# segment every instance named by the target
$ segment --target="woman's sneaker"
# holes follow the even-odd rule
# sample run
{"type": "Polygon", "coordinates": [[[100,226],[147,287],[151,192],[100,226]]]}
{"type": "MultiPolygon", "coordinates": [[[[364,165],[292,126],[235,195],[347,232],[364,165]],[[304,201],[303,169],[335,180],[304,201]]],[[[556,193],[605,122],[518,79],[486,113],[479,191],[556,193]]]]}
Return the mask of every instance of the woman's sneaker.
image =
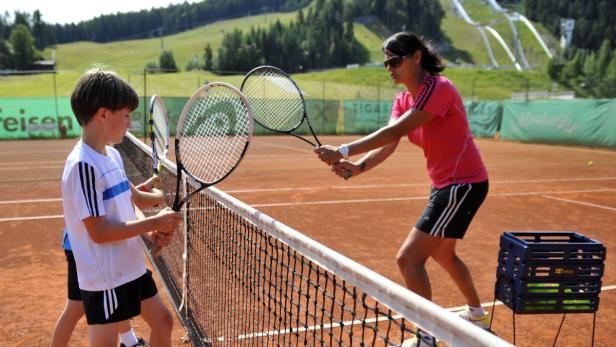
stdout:
{"type": "Polygon", "coordinates": [[[436,338],[421,330],[419,328],[413,338],[406,340],[402,343],[401,347],[438,347],[439,345],[436,338]]]}
{"type": "Polygon", "coordinates": [[[490,316],[487,312],[482,315],[474,315],[468,307],[460,312],[458,312],[458,316],[464,319],[485,330],[489,330],[490,322],[490,316]]]}
{"type": "MultiPolygon", "coordinates": [[[[130,347],[139,347],[143,346],[148,347],[148,345],[143,338],[139,337],[138,339],[138,343],[130,347]]],[[[120,343],[120,347],[128,347],[124,343],[120,343]]]]}

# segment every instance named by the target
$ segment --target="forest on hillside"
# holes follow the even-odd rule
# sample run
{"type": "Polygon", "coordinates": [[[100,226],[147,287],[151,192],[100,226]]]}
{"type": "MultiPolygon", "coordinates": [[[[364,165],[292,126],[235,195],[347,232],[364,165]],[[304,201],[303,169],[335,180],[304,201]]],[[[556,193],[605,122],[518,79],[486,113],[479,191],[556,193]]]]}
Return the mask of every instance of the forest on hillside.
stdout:
{"type": "MultiPolygon", "coordinates": [[[[0,17],[0,69],[25,69],[35,60],[41,57],[40,51],[46,47],[60,43],[79,41],[105,42],[163,35],[168,35],[216,20],[264,12],[292,10],[311,4],[305,12],[300,11],[296,20],[287,26],[278,22],[265,29],[248,28],[227,33],[214,61],[211,48],[206,41],[199,50],[205,50],[203,61],[191,64],[190,68],[201,68],[209,70],[244,71],[248,60],[278,65],[292,72],[310,69],[320,69],[366,62],[368,56],[367,49],[354,38],[353,23],[358,17],[371,17],[385,28],[384,35],[403,30],[416,31],[436,41],[445,37],[439,27],[445,13],[436,0],[314,0],[207,0],[196,4],[183,3],[162,8],[129,13],[101,16],[84,22],[62,25],[45,23],[38,10],[32,14],[16,12],[13,19],[5,15],[0,17]]],[[[178,71],[171,52],[163,52],[157,65],[149,62],[146,68],[153,70],[158,69],[171,72],[178,71]]]]}
{"type": "Polygon", "coordinates": [[[6,14],[0,17],[0,39],[8,39],[12,26],[16,24],[24,24],[28,23],[31,27],[37,49],[42,49],[50,45],[82,41],[89,41],[101,43],[123,40],[156,37],[163,35],[169,35],[184,31],[216,21],[268,12],[291,11],[306,6],[312,0],[208,0],[191,4],[186,2],[161,8],[145,9],[137,12],[133,12],[101,15],[95,18],[77,23],[61,24],[46,23],[39,10],[31,14],[20,12],[15,13],[15,19],[12,24],[6,14]]]}
{"type": "Polygon", "coordinates": [[[524,11],[527,17],[535,21],[543,23],[550,32],[557,37],[561,36],[560,27],[560,22],[561,18],[569,18],[575,20],[575,26],[573,31],[572,44],[575,47],[594,51],[598,51],[606,38],[613,48],[616,44],[616,6],[615,0],[523,0],[524,11]]]}
{"type": "Polygon", "coordinates": [[[616,97],[616,20],[616,7],[613,0],[523,0],[524,11],[529,18],[542,23],[558,38],[561,34],[560,23],[561,19],[574,19],[575,23],[572,37],[571,46],[550,61],[548,65],[548,73],[552,79],[574,90],[578,96],[603,98],[608,97],[616,97]]]}
{"type": "Polygon", "coordinates": [[[405,29],[419,32],[432,39],[439,39],[443,37],[439,26],[444,13],[438,2],[427,0],[399,0],[395,1],[373,0],[359,0],[349,3],[342,0],[315,0],[315,6],[309,8],[306,15],[300,10],[296,20],[285,26],[278,22],[263,30],[252,28],[247,32],[238,29],[231,33],[226,34],[219,49],[215,65],[219,70],[236,71],[246,71],[257,62],[261,64],[271,64],[281,67],[287,71],[294,72],[342,66],[346,64],[362,64],[368,62],[368,51],[354,37],[354,22],[357,17],[370,15],[378,18],[392,32],[405,29]],[[409,11],[410,7],[423,10],[409,11]]]}

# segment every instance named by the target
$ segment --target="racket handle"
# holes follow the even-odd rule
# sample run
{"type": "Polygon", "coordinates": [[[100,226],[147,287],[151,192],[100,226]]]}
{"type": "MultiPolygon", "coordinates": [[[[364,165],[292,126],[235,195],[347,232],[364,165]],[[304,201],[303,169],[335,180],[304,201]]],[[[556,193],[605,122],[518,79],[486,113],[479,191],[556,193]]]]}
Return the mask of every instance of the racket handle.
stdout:
{"type": "Polygon", "coordinates": [[[151,253],[152,257],[156,258],[160,256],[160,254],[162,251],[162,247],[158,245],[153,245],[155,246],[151,249],[151,253]]]}

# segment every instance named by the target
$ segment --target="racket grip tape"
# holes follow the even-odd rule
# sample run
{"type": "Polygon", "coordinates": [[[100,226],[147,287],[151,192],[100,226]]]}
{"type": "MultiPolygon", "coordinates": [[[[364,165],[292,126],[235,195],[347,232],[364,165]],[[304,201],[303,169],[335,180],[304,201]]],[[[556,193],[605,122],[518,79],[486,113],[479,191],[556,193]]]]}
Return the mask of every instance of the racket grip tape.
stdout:
{"type": "Polygon", "coordinates": [[[159,257],[162,251],[162,247],[158,245],[154,245],[151,250],[151,253],[152,257],[156,258],[159,257]]]}

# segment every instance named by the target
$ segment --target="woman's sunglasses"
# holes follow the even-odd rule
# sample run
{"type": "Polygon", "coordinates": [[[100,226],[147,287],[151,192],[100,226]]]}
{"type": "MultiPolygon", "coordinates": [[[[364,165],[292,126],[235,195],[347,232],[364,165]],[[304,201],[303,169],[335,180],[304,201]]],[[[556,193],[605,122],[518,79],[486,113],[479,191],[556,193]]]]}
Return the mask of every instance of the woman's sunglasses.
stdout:
{"type": "Polygon", "coordinates": [[[397,68],[403,63],[403,59],[410,55],[406,55],[402,56],[393,56],[387,59],[383,62],[383,64],[386,69],[390,66],[393,68],[397,68]]]}

